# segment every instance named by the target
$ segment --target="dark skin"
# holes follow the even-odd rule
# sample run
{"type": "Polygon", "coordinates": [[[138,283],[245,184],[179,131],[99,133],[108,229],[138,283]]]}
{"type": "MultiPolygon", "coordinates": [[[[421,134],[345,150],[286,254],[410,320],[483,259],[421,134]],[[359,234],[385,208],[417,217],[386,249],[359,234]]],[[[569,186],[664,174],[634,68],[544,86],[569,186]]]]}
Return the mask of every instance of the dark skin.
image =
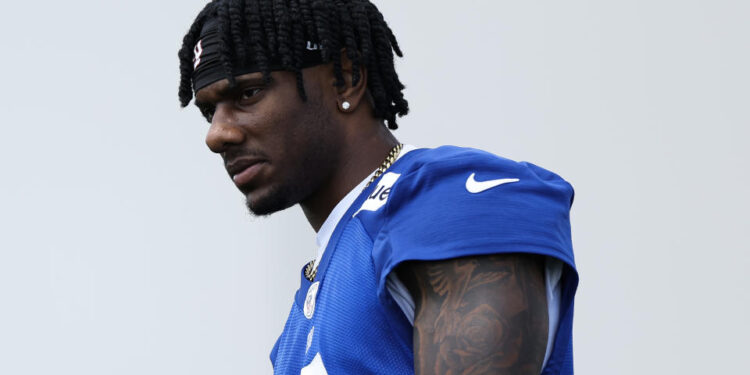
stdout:
{"type": "Polygon", "coordinates": [[[432,262],[414,262],[402,264],[397,270],[397,274],[407,287],[415,302],[415,315],[413,332],[415,369],[416,374],[440,374],[461,375],[480,374],[537,375],[541,372],[547,342],[548,326],[548,316],[544,277],[544,258],[526,254],[502,254],[461,258],[432,262]]]}
{"type": "MultiPolygon", "coordinates": [[[[339,201],[382,163],[388,153],[398,142],[380,121],[374,118],[371,101],[367,92],[367,72],[362,68],[360,83],[352,85],[352,62],[342,56],[345,87],[335,87],[332,64],[322,65],[303,70],[308,101],[304,102],[299,96],[294,75],[289,72],[273,72],[271,84],[264,84],[260,72],[237,76],[237,88],[230,89],[228,80],[218,81],[196,92],[196,103],[210,118],[211,124],[205,142],[212,151],[221,155],[238,188],[246,197],[248,208],[256,214],[263,215],[282,210],[299,203],[311,226],[317,231],[339,201]],[[347,111],[343,107],[344,100],[351,104],[347,111]]],[[[496,255],[455,259],[436,262],[411,262],[396,269],[414,298],[416,305],[414,332],[415,373],[423,374],[539,374],[547,340],[547,313],[542,260],[530,255],[496,255]]]]}
{"type": "Polygon", "coordinates": [[[282,71],[272,72],[272,83],[263,85],[261,73],[252,73],[237,77],[237,89],[229,89],[228,80],[218,81],[196,92],[196,104],[204,111],[214,112],[205,142],[212,151],[221,155],[232,176],[232,165],[256,163],[258,170],[250,181],[237,187],[246,195],[249,209],[257,214],[269,214],[299,203],[314,230],[318,230],[338,202],[362,180],[380,165],[387,154],[398,142],[379,120],[373,117],[366,84],[366,73],[357,85],[352,85],[351,63],[347,60],[343,64],[346,86],[339,88],[334,86],[333,68],[331,64],[304,69],[303,74],[308,101],[304,102],[297,91],[295,77],[292,73],[282,71]],[[352,105],[345,111],[341,105],[346,100],[352,105]]]}

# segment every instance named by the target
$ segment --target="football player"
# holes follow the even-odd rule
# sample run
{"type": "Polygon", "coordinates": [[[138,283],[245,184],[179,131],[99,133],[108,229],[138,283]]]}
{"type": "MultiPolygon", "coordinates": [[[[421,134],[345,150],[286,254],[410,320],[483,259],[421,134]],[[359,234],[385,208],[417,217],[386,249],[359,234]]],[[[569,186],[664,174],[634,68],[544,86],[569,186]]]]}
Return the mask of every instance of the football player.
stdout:
{"type": "Polygon", "coordinates": [[[402,85],[394,67],[394,55],[402,56],[397,40],[376,6],[367,0],[221,0],[208,3],[190,27],[179,53],[181,77],[179,97],[183,107],[193,100],[211,126],[205,139],[210,150],[220,155],[234,184],[245,195],[248,209],[261,216],[299,204],[317,234],[318,256],[300,269],[300,286],[293,300],[288,320],[270,354],[276,374],[573,374],[571,327],[577,279],[571,243],[569,212],[573,199],[573,187],[556,174],[530,163],[517,162],[475,149],[446,146],[428,150],[400,144],[391,131],[397,129],[397,118],[409,112],[402,85]]]}

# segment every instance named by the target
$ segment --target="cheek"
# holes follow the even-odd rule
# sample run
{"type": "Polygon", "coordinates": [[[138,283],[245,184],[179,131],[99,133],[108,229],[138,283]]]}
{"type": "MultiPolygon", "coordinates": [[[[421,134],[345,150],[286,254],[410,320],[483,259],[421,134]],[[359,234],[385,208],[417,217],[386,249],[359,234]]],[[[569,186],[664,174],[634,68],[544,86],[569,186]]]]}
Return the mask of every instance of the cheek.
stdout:
{"type": "Polygon", "coordinates": [[[289,148],[288,152],[293,153],[301,153],[308,149],[313,150],[320,147],[325,148],[324,145],[330,137],[334,135],[330,118],[327,112],[320,106],[311,102],[309,102],[304,105],[296,106],[285,112],[279,117],[279,132],[276,134],[282,134],[283,138],[282,142],[289,148]]]}
{"type": "Polygon", "coordinates": [[[268,103],[261,101],[255,106],[247,110],[240,115],[239,123],[243,124],[243,128],[247,135],[247,145],[248,151],[259,151],[271,158],[278,157],[278,153],[285,149],[284,144],[289,138],[288,134],[293,118],[290,118],[289,113],[278,106],[273,105],[271,101],[268,103]]]}
{"type": "Polygon", "coordinates": [[[273,167],[273,174],[277,175],[274,179],[288,180],[300,174],[299,169],[311,153],[310,147],[316,145],[316,140],[310,138],[315,135],[312,131],[306,111],[299,108],[286,106],[283,110],[277,107],[255,116],[254,134],[250,136],[251,147],[255,147],[268,157],[273,167]]]}
{"type": "Polygon", "coordinates": [[[250,143],[255,145],[265,152],[279,169],[276,173],[299,173],[298,169],[315,161],[322,162],[321,158],[326,158],[320,154],[331,148],[327,145],[337,136],[331,117],[321,102],[321,93],[317,92],[315,85],[306,85],[307,101],[303,102],[293,81],[286,84],[279,82],[279,87],[256,105],[252,112],[246,114],[252,126],[248,131],[252,132],[250,143]]]}

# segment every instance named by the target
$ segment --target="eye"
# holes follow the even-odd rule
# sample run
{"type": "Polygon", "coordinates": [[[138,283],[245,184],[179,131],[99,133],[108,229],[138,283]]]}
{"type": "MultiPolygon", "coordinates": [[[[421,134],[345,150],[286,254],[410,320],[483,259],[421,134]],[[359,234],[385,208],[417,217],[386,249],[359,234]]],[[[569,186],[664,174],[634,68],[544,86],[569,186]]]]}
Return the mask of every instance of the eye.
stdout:
{"type": "Polygon", "coordinates": [[[200,110],[205,119],[210,123],[212,122],[215,111],[215,107],[211,106],[203,106],[205,107],[200,107],[200,110]]]}
{"type": "Polygon", "coordinates": [[[247,100],[252,99],[259,94],[262,90],[261,88],[255,87],[253,88],[248,88],[243,90],[242,92],[241,99],[243,100],[247,100]]]}

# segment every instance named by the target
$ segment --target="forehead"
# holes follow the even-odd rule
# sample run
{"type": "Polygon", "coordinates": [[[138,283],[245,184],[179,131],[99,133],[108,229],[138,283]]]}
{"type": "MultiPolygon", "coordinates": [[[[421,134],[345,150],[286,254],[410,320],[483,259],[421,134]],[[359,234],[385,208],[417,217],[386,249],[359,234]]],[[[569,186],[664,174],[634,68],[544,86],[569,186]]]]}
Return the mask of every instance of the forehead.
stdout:
{"type": "MultiPolygon", "coordinates": [[[[215,102],[227,96],[231,93],[232,89],[230,86],[228,79],[222,79],[198,90],[195,95],[195,104],[211,103],[215,102]]],[[[235,77],[235,80],[238,86],[247,84],[262,83],[263,81],[263,74],[258,72],[240,75],[235,77]]]]}

